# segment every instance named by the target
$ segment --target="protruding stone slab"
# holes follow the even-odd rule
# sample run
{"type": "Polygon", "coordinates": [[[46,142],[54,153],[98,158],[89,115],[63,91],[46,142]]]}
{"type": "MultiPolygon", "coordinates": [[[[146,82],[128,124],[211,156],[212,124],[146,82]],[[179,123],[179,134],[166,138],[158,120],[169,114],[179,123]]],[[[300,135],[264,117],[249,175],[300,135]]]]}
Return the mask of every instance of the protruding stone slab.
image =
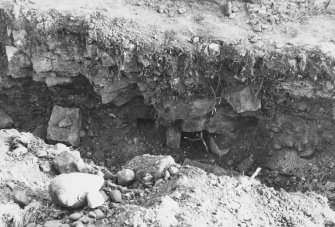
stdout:
{"type": "Polygon", "coordinates": [[[78,146],[80,142],[80,135],[81,123],[82,119],[79,108],[68,108],[55,105],[53,109],[51,117],[49,121],[47,132],[47,139],[63,142],[69,143],[73,146],[78,146]]]}
{"type": "Polygon", "coordinates": [[[248,111],[256,111],[261,108],[261,100],[257,98],[257,96],[253,93],[249,87],[245,87],[236,91],[230,92],[230,93],[226,95],[226,99],[232,106],[237,113],[242,113],[248,111]]]}

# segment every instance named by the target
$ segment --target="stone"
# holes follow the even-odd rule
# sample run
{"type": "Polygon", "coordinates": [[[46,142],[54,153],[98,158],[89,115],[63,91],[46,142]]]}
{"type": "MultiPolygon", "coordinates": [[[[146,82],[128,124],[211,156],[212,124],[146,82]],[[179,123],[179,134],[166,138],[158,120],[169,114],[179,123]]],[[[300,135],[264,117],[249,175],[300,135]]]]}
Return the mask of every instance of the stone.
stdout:
{"type": "Polygon", "coordinates": [[[102,104],[112,103],[118,106],[122,106],[130,101],[134,98],[141,95],[141,92],[136,84],[132,83],[129,83],[121,80],[117,80],[112,82],[108,81],[105,82],[100,84],[99,88],[96,89],[96,92],[100,95],[102,100],[102,104]]]}
{"type": "Polygon", "coordinates": [[[142,176],[144,176],[146,172],[153,176],[155,180],[163,177],[164,175],[165,170],[169,168],[170,166],[175,165],[175,163],[174,159],[170,156],[161,155],[157,156],[151,155],[143,155],[141,156],[137,156],[125,164],[124,168],[133,169],[136,174],[136,179],[138,179],[137,175],[141,173],[142,176]]]}
{"type": "Polygon", "coordinates": [[[123,169],[117,172],[117,176],[118,184],[123,186],[127,186],[133,183],[135,178],[135,174],[133,170],[129,169],[123,169]]]}
{"type": "Polygon", "coordinates": [[[171,175],[174,175],[178,173],[179,171],[179,169],[175,166],[171,166],[170,168],[169,166],[169,171],[171,175]]]}
{"type": "Polygon", "coordinates": [[[72,214],[67,218],[72,221],[76,221],[80,219],[83,215],[83,213],[79,212],[77,212],[72,214]]]}
{"type": "Polygon", "coordinates": [[[12,126],[13,125],[13,121],[9,115],[1,108],[0,109],[0,129],[8,128],[12,126]]]}
{"type": "Polygon", "coordinates": [[[72,227],[85,227],[85,226],[82,222],[78,220],[78,221],[72,223],[71,226],[72,227]]]}
{"type": "Polygon", "coordinates": [[[43,226],[44,227],[62,227],[62,221],[60,220],[50,220],[46,222],[43,226]]]}
{"type": "Polygon", "coordinates": [[[20,205],[20,206],[24,206],[23,207],[28,205],[30,202],[30,201],[28,197],[25,193],[21,191],[17,191],[14,196],[14,202],[20,205]]]}
{"type": "Polygon", "coordinates": [[[171,176],[168,170],[166,170],[164,174],[164,180],[167,181],[171,176]]]}
{"type": "Polygon", "coordinates": [[[213,137],[210,137],[209,140],[209,148],[211,152],[219,156],[220,157],[224,156],[224,155],[228,154],[229,150],[229,148],[224,149],[220,149],[215,140],[213,137]]]}
{"type": "Polygon", "coordinates": [[[73,146],[78,146],[80,142],[80,134],[82,119],[79,108],[71,108],[63,107],[55,105],[52,112],[48,125],[47,132],[47,139],[55,141],[64,142],[71,144],[73,146]],[[71,120],[71,124],[67,123],[71,120]],[[59,127],[60,122],[62,127],[59,127]]]}
{"type": "Polygon", "coordinates": [[[256,111],[261,108],[261,100],[257,98],[256,94],[253,93],[249,87],[247,87],[228,93],[225,98],[231,105],[237,113],[242,113],[248,111],[256,111]]]}
{"type": "Polygon", "coordinates": [[[116,65],[116,63],[115,59],[108,54],[104,52],[99,51],[98,54],[98,55],[101,60],[102,66],[105,67],[111,67],[116,65]]]}
{"type": "Polygon", "coordinates": [[[110,193],[110,198],[112,202],[120,203],[122,200],[122,193],[118,190],[112,190],[110,193]]]}
{"type": "Polygon", "coordinates": [[[180,148],[181,138],[181,132],[173,127],[171,127],[166,130],[166,143],[167,147],[171,148],[178,149],[180,148]]]}
{"type": "Polygon", "coordinates": [[[80,155],[79,151],[72,151],[66,150],[57,155],[53,160],[53,165],[55,169],[58,173],[65,173],[76,172],[80,172],[85,164],[84,163],[80,156],[80,155]]]}
{"type": "Polygon", "coordinates": [[[82,207],[87,204],[87,194],[90,192],[100,191],[99,190],[102,186],[104,182],[103,177],[101,176],[83,173],[71,173],[67,174],[62,174],[52,179],[49,188],[49,192],[53,202],[63,207],[70,208],[77,208],[82,207]]]}
{"type": "Polygon", "coordinates": [[[335,0],[330,0],[329,5],[328,3],[327,10],[328,10],[332,12],[335,12],[335,0]]]}
{"type": "Polygon", "coordinates": [[[305,150],[299,153],[299,156],[305,158],[305,157],[309,157],[313,155],[314,153],[314,149],[311,147],[307,147],[305,150]]]}
{"type": "Polygon", "coordinates": [[[230,16],[232,13],[232,7],[233,9],[232,4],[232,3],[233,2],[229,1],[225,4],[224,8],[224,12],[225,16],[230,16]]]}
{"type": "MultiPolygon", "coordinates": [[[[12,53],[11,54],[10,60],[8,63],[8,75],[10,75],[14,78],[31,77],[33,73],[33,72],[31,69],[32,64],[29,57],[23,52],[19,51],[17,51],[12,53]]],[[[14,51],[14,49],[12,49],[8,51],[14,51]]]]}
{"type": "Polygon", "coordinates": [[[38,149],[35,153],[35,154],[38,158],[42,158],[47,156],[48,154],[46,150],[44,149],[38,149]]]}
{"type": "Polygon", "coordinates": [[[101,193],[104,199],[104,201],[108,201],[109,200],[109,196],[107,195],[105,191],[101,190],[99,192],[101,193]]]}
{"type": "Polygon", "coordinates": [[[26,227],[35,227],[37,225],[34,223],[30,223],[25,226],[26,227]]]}
{"type": "Polygon", "coordinates": [[[45,173],[47,173],[51,171],[52,167],[49,161],[44,161],[40,163],[39,166],[41,170],[45,173]]]}
{"type": "Polygon", "coordinates": [[[95,209],[97,210],[94,210],[96,220],[97,219],[101,219],[105,216],[104,212],[100,209],[95,209]]]}
{"type": "Polygon", "coordinates": [[[96,213],[93,211],[91,211],[88,213],[88,217],[92,218],[96,218],[96,213]]]}
{"type": "Polygon", "coordinates": [[[6,185],[11,191],[14,191],[15,187],[15,186],[14,182],[7,182],[6,185]]]}
{"type": "Polygon", "coordinates": [[[212,57],[216,57],[220,55],[221,51],[221,45],[214,43],[212,43],[208,45],[208,51],[210,56],[212,57]]]}
{"type": "Polygon", "coordinates": [[[89,192],[87,195],[87,203],[89,208],[93,209],[103,205],[105,201],[105,198],[100,191],[92,191],[94,192],[89,192]]]}
{"type": "Polygon", "coordinates": [[[20,144],[16,144],[18,145],[12,152],[13,155],[18,156],[23,155],[27,153],[28,153],[28,149],[24,146],[20,144]]]}
{"type": "Polygon", "coordinates": [[[88,224],[91,220],[89,217],[85,216],[82,217],[78,220],[80,221],[84,224],[88,224]]]}
{"type": "Polygon", "coordinates": [[[325,185],[324,186],[326,190],[331,191],[335,189],[335,183],[330,181],[327,181],[325,185]]]}

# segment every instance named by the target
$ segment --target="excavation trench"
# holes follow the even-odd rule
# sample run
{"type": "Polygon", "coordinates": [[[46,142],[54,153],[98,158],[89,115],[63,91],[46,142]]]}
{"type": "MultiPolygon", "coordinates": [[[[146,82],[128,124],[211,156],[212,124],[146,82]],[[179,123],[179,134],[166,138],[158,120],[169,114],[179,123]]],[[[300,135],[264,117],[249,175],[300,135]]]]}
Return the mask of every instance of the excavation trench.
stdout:
{"type": "Polygon", "coordinates": [[[333,103],[334,75],[335,64],[332,58],[317,48],[291,47],[274,48],[270,41],[258,46],[258,39],[243,39],[228,43],[216,38],[205,37],[185,41],[173,32],[162,31],[156,33],[156,27],[150,27],[150,31],[130,19],[110,18],[105,14],[95,13],[75,16],[52,10],[36,11],[32,5],[16,13],[14,6],[0,9],[0,93],[1,117],[8,115],[14,123],[5,126],[32,133],[50,143],[62,142],[76,147],[84,158],[94,161],[109,168],[118,168],[133,157],[142,154],[170,154],[180,163],[196,161],[200,165],[210,165],[215,173],[224,173],[218,168],[229,169],[229,173],[251,175],[257,167],[261,167],[260,179],[268,185],[292,191],[316,191],[327,196],[333,204],[335,197],[333,183],[335,176],[335,128],[333,103]],[[54,133],[76,126],[75,139],[67,140],[60,135],[55,136],[47,130],[52,122],[54,133]],[[53,119],[55,108],[58,112],[53,119]]]}

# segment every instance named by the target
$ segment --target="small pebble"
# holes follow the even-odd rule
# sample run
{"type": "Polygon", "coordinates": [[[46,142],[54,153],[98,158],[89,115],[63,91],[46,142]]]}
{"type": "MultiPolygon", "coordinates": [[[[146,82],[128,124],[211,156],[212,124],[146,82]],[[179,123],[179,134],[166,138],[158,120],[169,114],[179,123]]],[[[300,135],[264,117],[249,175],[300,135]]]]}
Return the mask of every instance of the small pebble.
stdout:
{"type": "Polygon", "coordinates": [[[85,226],[81,221],[77,221],[72,223],[69,225],[72,227],[84,227],[85,226]]]}
{"type": "Polygon", "coordinates": [[[110,193],[110,198],[112,202],[120,203],[122,200],[122,195],[120,191],[118,190],[112,190],[110,193]]]}
{"type": "Polygon", "coordinates": [[[166,170],[164,174],[164,180],[167,181],[170,177],[171,176],[168,170],[166,170]]]}
{"type": "Polygon", "coordinates": [[[29,199],[25,193],[21,191],[19,191],[15,193],[14,197],[14,201],[21,206],[25,206],[29,204],[30,203],[29,199]]]}
{"type": "Polygon", "coordinates": [[[94,211],[90,211],[88,215],[90,218],[96,218],[97,215],[96,214],[94,211]]]}
{"type": "Polygon", "coordinates": [[[45,157],[46,157],[48,153],[47,152],[47,151],[43,149],[40,149],[36,151],[35,155],[40,158],[45,157]]]}
{"type": "Polygon", "coordinates": [[[72,214],[67,218],[72,221],[76,221],[80,219],[83,215],[81,212],[77,212],[72,214]]]}
{"type": "Polygon", "coordinates": [[[15,184],[12,182],[7,182],[6,185],[9,189],[13,191],[15,188],[15,184]]]}
{"type": "Polygon", "coordinates": [[[37,225],[34,223],[30,223],[25,226],[27,227],[35,227],[37,225]]]}
{"type": "Polygon", "coordinates": [[[49,161],[45,161],[41,162],[39,166],[42,172],[43,171],[45,173],[47,173],[51,171],[52,167],[49,161]]]}
{"type": "Polygon", "coordinates": [[[102,210],[98,209],[96,209],[95,211],[94,209],[95,216],[96,214],[96,219],[100,219],[104,217],[105,215],[102,210]]]}
{"type": "Polygon", "coordinates": [[[179,169],[175,166],[171,166],[169,169],[170,174],[173,175],[177,174],[179,171],[179,169]]]}

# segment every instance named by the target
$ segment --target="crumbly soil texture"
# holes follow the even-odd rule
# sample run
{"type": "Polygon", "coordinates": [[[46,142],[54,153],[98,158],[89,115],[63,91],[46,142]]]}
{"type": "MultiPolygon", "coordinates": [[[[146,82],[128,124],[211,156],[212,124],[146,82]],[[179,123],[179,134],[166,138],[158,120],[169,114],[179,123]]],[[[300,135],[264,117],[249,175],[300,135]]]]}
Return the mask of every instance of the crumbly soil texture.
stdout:
{"type": "MultiPolygon", "coordinates": [[[[131,186],[122,205],[108,202],[102,210],[105,215],[102,219],[94,218],[88,225],[141,226],[137,219],[150,226],[333,226],[335,203],[335,111],[334,107],[335,49],[335,0],[240,1],[194,0],[163,1],[159,0],[94,1],[12,0],[0,0],[0,127],[14,129],[1,131],[0,170],[0,213],[8,226],[18,226],[30,223],[44,225],[46,220],[62,220],[65,224],[73,211],[54,207],[46,189],[49,182],[57,173],[52,169],[45,173],[40,163],[52,162],[51,158],[39,157],[30,148],[26,154],[12,155],[11,137],[27,132],[44,146],[52,146],[61,142],[71,147],[71,142],[53,140],[48,130],[54,107],[79,108],[81,124],[77,132],[80,142],[71,148],[78,151],[85,162],[115,174],[128,161],[139,155],[170,155],[182,166],[178,174],[161,183],[138,192],[139,188],[131,186]],[[36,202],[24,207],[13,202],[16,191],[25,191],[30,199],[36,202]],[[238,176],[250,176],[259,168],[256,183],[244,185],[238,176]],[[25,218],[15,223],[15,215],[25,218]],[[11,119],[9,124],[3,123],[6,116],[11,119]],[[163,212],[176,218],[167,218],[163,212]],[[1,213],[3,209],[14,212],[1,213]]],[[[84,208],[81,212],[87,216],[91,210],[84,208]]]]}

